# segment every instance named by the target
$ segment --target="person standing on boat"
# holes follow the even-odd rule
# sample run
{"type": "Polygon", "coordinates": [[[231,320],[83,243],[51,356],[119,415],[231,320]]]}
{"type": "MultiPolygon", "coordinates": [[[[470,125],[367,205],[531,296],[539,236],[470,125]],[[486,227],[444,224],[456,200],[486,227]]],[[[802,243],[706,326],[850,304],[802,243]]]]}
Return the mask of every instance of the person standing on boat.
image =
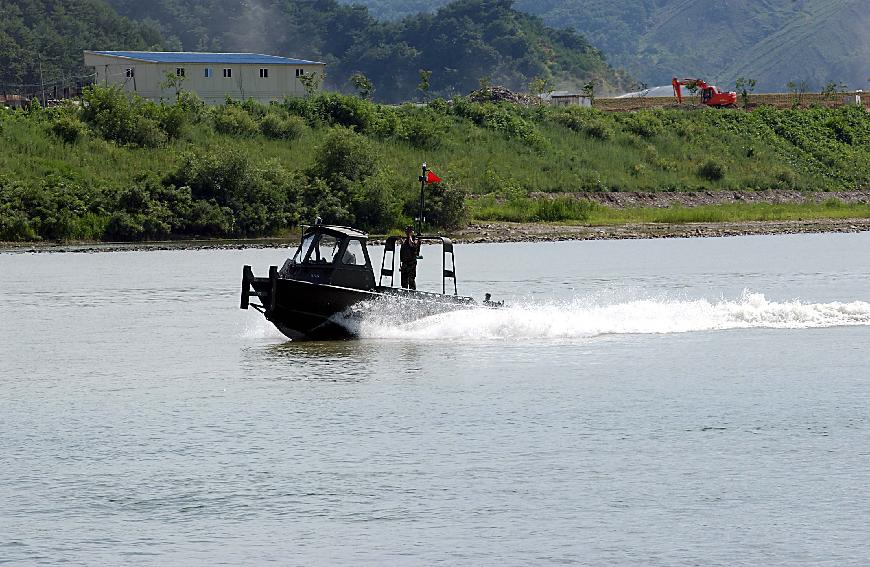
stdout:
{"type": "Polygon", "coordinates": [[[401,287],[407,289],[416,290],[416,277],[417,261],[421,246],[420,241],[414,238],[414,231],[412,226],[406,226],[406,237],[403,241],[400,248],[400,261],[401,287]]]}

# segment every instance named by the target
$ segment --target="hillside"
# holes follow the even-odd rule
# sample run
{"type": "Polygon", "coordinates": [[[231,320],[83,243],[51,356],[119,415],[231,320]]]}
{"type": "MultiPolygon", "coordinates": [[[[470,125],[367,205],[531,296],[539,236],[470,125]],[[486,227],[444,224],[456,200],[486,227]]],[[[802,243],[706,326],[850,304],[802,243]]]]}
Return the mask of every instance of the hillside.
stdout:
{"type": "Polygon", "coordinates": [[[765,191],[866,191],[870,186],[870,114],[856,107],[776,110],[767,106],[753,110],[672,109],[613,114],[577,107],[535,107],[475,102],[460,96],[452,105],[438,99],[427,105],[386,106],[344,95],[325,94],[269,106],[249,102],[206,108],[185,94],[172,105],[130,100],[120,91],[98,87],[85,92],[85,105],[11,112],[0,109],[0,240],[64,239],[131,240],[200,236],[243,237],[280,234],[319,215],[325,220],[381,231],[404,226],[417,211],[419,163],[426,161],[446,182],[429,188],[427,219],[438,226],[456,227],[472,216],[478,219],[601,222],[677,222],[738,218],[773,221],[779,218],[870,217],[868,206],[852,207],[828,196],[825,203],[783,209],[763,204],[694,210],[682,207],[619,212],[573,195],[580,192],[607,194],[600,202],[619,202],[623,193],[664,191],[703,194],[725,191],[759,194],[765,191]]]}
{"type": "MultiPolygon", "coordinates": [[[[787,82],[806,80],[812,89],[819,89],[829,81],[846,82],[850,87],[867,89],[870,75],[870,15],[866,0],[730,0],[708,3],[677,0],[517,0],[515,8],[540,16],[550,25],[573,27],[606,53],[612,64],[626,69],[640,80],[651,85],[667,84],[672,76],[702,76],[722,85],[733,87],[735,78],[741,76],[757,78],[759,91],[783,91],[787,82]]],[[[445,1],[418,2],[402,0],[346,0],[368,5],[377,17],[390,18],[413,9],[434,9],[445,1]]]]}
{"type": "Polygon", "coordinates": [[[101,0],[0,0],[0,82],[14,93],[17,85],[25,84],[36,85],[40,84],[40,65],[42,70],[42,77],[46,83],[59,82],[62,75],[67,83],[92,71],[84,68],[82,54],[84,49],[152,49],[164,47],[164,41],[158,30],[149,24],[134,22],[120,16],[101,0]]]}
{"type": "Polygon", "coordinates": [[[576,32],[547,28],[539,18],[511,9],[511,0],[461,0],[445,6],[435,14],[411,17],[391,22],[379,22],[361,6],[343,6],[334,0],[243,1],[231,0],[158,0],[146,3],[133,0],[109,0],[120,13],[133,19],[157,22],[165,35],[179,42],[186,50],[251,51],[285,54],[327,62],[327,88],[353,93],[349,78],[360,71],[374,83],[374,97],[382,101],[397,102],[422,98],[417,88],[421,68],[432,71],[428,95],[448,97],[475,89],[482,79],[524,91],[536,77],[567,88],[578,88],[593,79],[601,92],[617,92],[633,83],[626,75],[609,67],[601,53],[576,32]]]}

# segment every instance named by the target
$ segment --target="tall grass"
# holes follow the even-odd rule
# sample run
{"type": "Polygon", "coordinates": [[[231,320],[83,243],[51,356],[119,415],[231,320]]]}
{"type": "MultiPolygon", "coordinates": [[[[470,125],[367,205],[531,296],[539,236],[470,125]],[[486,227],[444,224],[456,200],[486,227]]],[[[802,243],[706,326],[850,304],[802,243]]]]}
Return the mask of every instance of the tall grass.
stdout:
{"type": "Polygon", "coordinates": [[[835,199],[823,203],[798,203],[786,204],[740,203],[684,207],[677,206],[668,208],[642,207],[615,209],[585,200],[576,200],[564,197],[555,199],[524,199],[500,202],[490,196],[473,201],[472,218],[481,221],[535,222],[564,222],[596,226],[655,223],[661,224],[716,223],[758,221],[789,221],[796,220],[870,218],[870,204],[845,204],[835,199]]]}

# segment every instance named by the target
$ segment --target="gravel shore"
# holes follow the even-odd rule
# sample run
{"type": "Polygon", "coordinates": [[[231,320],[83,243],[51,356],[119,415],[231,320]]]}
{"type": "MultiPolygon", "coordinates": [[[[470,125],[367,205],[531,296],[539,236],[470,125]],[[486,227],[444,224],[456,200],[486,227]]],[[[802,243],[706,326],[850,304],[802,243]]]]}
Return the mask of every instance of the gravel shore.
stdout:
{"type": "MultiPolygon", "coordinates": [[[[813,233],[852,233],[870,231],[870,219],[822,219],[795,221],[761,221],[726,223],[654,224],[637,224],[597,227],[557,224],[495,222],[475,223],[450,235],[454,242],[461,243],[538,242],[576,240],[601,240],[712,237],[813,233]]],[[[279,248],[297,245],[298,236],[282,239],[218,240],[124,243],[0,243],[0,253],[84,253],[128,251],[221,249],[279,248]]],[[[378,244],[383,238],[373,235],[370,243],[378,244]]]]}
{"type": "Polygon", "coordinates": [[[531,242],[573,240],[604,240],[627,239],[715,237],[750,235],[795,234],[804,233],[849,233],[870,231],[870,219],[822,219],[797,221],[760,221],[725,223],[651,224],[636,224],[597,227],[551,224],[489,222],[474,224],[455,234],[455,242],[531,242]]]}

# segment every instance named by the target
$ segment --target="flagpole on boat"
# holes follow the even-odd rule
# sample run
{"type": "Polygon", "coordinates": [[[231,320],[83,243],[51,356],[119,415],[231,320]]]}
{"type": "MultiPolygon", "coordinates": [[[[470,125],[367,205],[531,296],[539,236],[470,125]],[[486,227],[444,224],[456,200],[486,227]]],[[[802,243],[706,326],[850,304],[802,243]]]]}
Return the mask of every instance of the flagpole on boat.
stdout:
{"type": "Polygon", "coordinates": [[[419,178],[421,183],[420,202],[420,207],[418,219],[418,226],[417,231],[418,235],[422,234],[422,230],[424,217],[425,189],[427,178],[427,166],[426,162],[423,162],[422,167],[422,174],[419,178]]]}

